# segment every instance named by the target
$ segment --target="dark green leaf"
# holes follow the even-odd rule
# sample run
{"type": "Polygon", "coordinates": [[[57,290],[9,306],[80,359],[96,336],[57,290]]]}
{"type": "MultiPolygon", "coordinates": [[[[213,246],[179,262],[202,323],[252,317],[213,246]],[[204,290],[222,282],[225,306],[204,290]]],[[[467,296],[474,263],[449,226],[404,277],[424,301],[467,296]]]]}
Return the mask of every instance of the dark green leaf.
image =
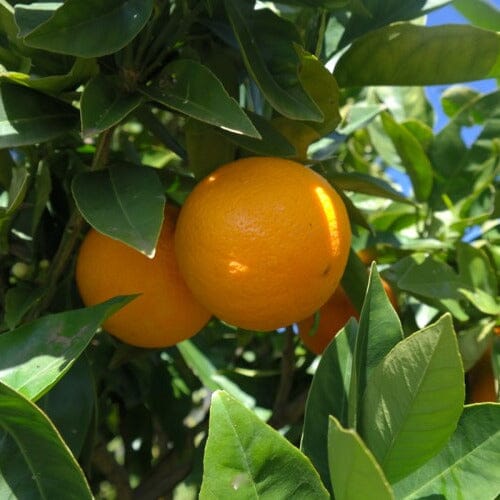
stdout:
{"type": "Polygon", "coordinates": [[[354,429],[344,429],[338,420],[330,415],[329,420],[328,444],[329,467],[335,500],[353,500],[373,498],[379,500],[390,500],[395,498],[391,488],[380,466],[354,429]]]}
{"type": "Polygon", "coordinates": [[[50,140],[75,128],[78,117],[76,110],[71,106],[63,102],[25,87],[1,81],[0,86],[0,148],[34,144],[50,140]]]}
{"type": "Polygon", "coordinates": [[[94,307],[49,315],[4,334],[0,335],[0,350],[3,354],[0,358],[0,380],[7,384],[31,400],[36,400],[49,390],[65,373],[87,346],[101,323],[109,316],[130,301],[131,297],[125,298],[114,298],[94,307]]]}
{"type": "Polygon", "coordinates": [[[39,498],[64,498],[70,500],[92,500],[92,495],[82,470],[50,421],[35,405],[7,386],[0,382],[0,493],[3,498],[34,499],[39,498]]]}
{"type": "Polygon", "coordinates": [[[39,4],[24,5],[17,5],[15,9],[16,22],[19,26],[26,45],[53,52],[89,58],[101,56],[115,52],[127,45],[142,29],[151,15],[153,7],[153,0],[88,0],[83,3],[79,0],[67,0],[47,19],[47,13],[40,9],[39,4]]]}
{"type": "Polygon", "coordinates": [[[323,353],[313,379],[309,392],[305,410],[304,425],[301,449],[311,460],[318,471],[327,488],[331,486],[328,462],[328,449],[327,445],[328,431],[328,418],[331,414],[346,427],[348,422],[348,396],[351,374],[351,369],[357,325],[355,320],[351,320],[334,338],[323,353]]]}
{"type": "Polygon", "coordinates": [[[357,41],[340,57],[334,72],[338,82],[343,87],[373,85],[427,85],[456,83],[500,76],[500,34],[466,25],[446,25],[430,27],[419,26],[408,23],[399,23],[370,32],[357,41]]]}
{"type": "Polygon", "coordinates": [[[253,413],[224,392],[218,391],[212,397],[208,438],[205,451],[203,480],[199,498],[202,500],[240,497],[245,498],[293,498],[328,499],[329,496],[313,466],[304,455],[275,430],[263,422],[253,413]]]}
{"type": "Polygon", "coordinates": [[[364,440],[377,459],[391,483],[398,481],[421,466],[440,451],[452,434],[462,411],[465,393],[463,368],[450,315],[445,315],[437,322],[411,335],[396,345],[392,350],[372,372],[368,380],[363,402],[361,426],[364,440]]]}
{"type": "Polygon", "coordinates": [[[314,102],[304,90],[298,78],[298,68],[299,60],[292,43],[300,43],[300,39],[291,25],[267,9],[256,11],[250,10],[249,6],[240,0],[224,0],[224,4],[235,35],[237,39],[247,70],[255,81],[270,104],[281,114],[292,119],[322,122],[324,117],[314,102]]]}
{"type": "Polygon", "coordinates": [[[389,113],[383,113],[381,116],[384,128],[393,143],[402,163],[411,179],[415,196],[418,201],[425,201],[431,194],[433,182],[433,173],[432,166],[423,148],[415,136],[402,125],[398,124],[389,113]]]}
{"type": "Polygon", "coordinates": [[[84,217],[95,229],[136,249],[140,252],[150,257],[154,256],[156,245],[163,221],[163,214],[165,203],[164,191],[156,171],[150,168],[125,164],[119,164],[102,171],[82,173],[75,177],[72,186],[72,191],[78,207],[84,217]]]}
{"type": "Polygon", "coordinates": [[[453,435],[442,451],[412,474],[395,484],[394,489],[398,499],[422,499],[441,495],[445,498],[465,498],[490,499],[497,498],[500,493],[500,476],[498,472],[498,451],[500,447],[500,404],[487,403],[466,406],[453,435]]]}
{"type": "Polygon", "coordinates": [[[25,315],[33,305],[36,302],[43,296],[43,291],[26,284],[21,283],[15,287],[9,288],[5,297],[5,322],[9,329],[15,328],[22,320],[25,315]]]}
{"type": "Polygon", "coordinates": [[[159,81],[149,86],[143,86],[140,90],[147,97],[168,107],[199,120],[238,134],[242,134],[256,138],[261,137],[250,120],[236,102],[227,92],[213,72],[205,66],[193,60],[185,59],[179,59],[167,65],[159,81]]]}
{"type": "Polygon", "coordinates": [[[118,83],[115,78],[98,75],[91,80],[85,87],[80,103],[82,132],[84,136],[92,136],[112,127],[124,119],[135,109],[141,104],[143,97],[138,93],[127,93],[119,88],[118,83]]]}

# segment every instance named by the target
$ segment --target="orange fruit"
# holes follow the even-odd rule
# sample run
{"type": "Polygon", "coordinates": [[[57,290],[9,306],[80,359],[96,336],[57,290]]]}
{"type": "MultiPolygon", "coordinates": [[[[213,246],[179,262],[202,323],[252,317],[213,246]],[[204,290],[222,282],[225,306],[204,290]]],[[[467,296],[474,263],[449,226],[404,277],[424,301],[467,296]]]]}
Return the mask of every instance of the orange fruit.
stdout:
{"type": "Polygon", "coordinates": [[[177,258],[182,275],[196,298],[208,309],[225,322],[246,329],[266,331],[289,325],[310,315],[326,301],[338,284],[346,266],[351,238],[351,231],[347,212],[341,197],[323,177],[298,163],[278,158],[252,157],[238,160],[218,168],[196,186],[182,207],[176,231],[175,244],[177,258]]]}
{"type": "Polygon", "coordinates": [[[179,273],[174,251],[174,233],[178,209],[172,206],[167,206],[164,221],[158,243],[155,257],[151,259],[125,244],[104,235],[92,229],[86,235],[80,248],[76,265],[76,281],[83,303],[88,306],[96,304],[118,295],[141,294],[107,320],[103,326],[108,332],[126,343],[142,347],[164,347],[173,345],[194,335],[209,321],[211,314],[195,300],[179,273]]]}
{"type": "Polygon", "coordinates": [[[497,394],[495,386],[495,380],[491,358],[492,348],[490,347],[467,373],[468,399],[468,403],[493,402],[497,402],[497,394]]]}
{"type": "MultiPolygon", "coordinates": [[[[302,341],[310,351],[316,354],[322,354],[325,349],[330,342],[351,317],[353,317],[359,320],[359,314],[353,305],[343,288],[339,286],[328,300],[319,310],[319,321],[316,331],[312,331],[315,320],[315,315],[311,316],[302,321],[297,324],[299,334],[302,341]]],[[[390,301],[395,309],[398,310],[398,306],[396,296],[387,281],[381,280],[390,301]]]]}

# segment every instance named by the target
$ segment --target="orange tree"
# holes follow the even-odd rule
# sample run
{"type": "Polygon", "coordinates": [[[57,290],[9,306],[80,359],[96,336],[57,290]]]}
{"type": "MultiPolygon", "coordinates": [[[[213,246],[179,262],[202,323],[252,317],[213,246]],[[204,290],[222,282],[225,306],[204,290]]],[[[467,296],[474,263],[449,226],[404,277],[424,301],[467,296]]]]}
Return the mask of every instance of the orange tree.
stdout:
{"type": "MultiPolygon", "coordinates": [[[[498,394],[499,350],[495,330],[499,317],[498,287],[500,256],[498,177],[500,124],[500,92],[480,93],[464,85],[448,87],[440,100],[449,122],[439,133],[433,130],[435,115],[422,86],[500,77],[500,13],[485,0],[454,1],[471,23],[426,27],[425,15],[449,1],[283,0],[279,3],[248,0],[67,0],[62,3],[0,1],[0,496],[7,498],[301,498],[495,498],[499,493],[500,405],[492,401],[498,394]],[[172,250],[172,223],[166,204],[182,207],[188,195],[220,166],[248,156],[295,160],[329,186],[322,194],[326,205],[347,207],[350,225],[326,217],[326,238],[352,227],[350,250],[343,246],[339,267],[323,266],[323,272],[343,274],[341,285],[355,311],[318,357],[303,346],[294,323],[266,333],[240,328],[211,315],[211,296],[236,304],[247,318],[255,303],[239,294],[223,296],[218,251],[225,252],[227,276],[260,273],[257,314],[267,315],[277,294],[293,298],[290,321],[299,321],[321,307],[339,283],[331,279],[327,292],[315,290],[313,271],[323,243],[308,239],[307,227],[287,220],[288,209],[304,220],[304,197],[293,193],[284,205],[278,204],[291,178],[275,179],[244,196],[243,215],[228,229],[243,237],[263,235],[248,217],[265,207],[274,207],[268,240],[260,238],[250,256],[245,238],[229,239],[220,216],[234,207],[223,201],[198,208],[192,224],[205,224],[203,231],[184,227],[187,237],[172,250]],[[474,403],[478,373],[488,374],[488,402],[474,403]],[[92,236],[105,242],[95,256],[79,246],[92,236]],[[407,175],[409,192],[403,193],[389,175],[396,170],[407,175]],[[468,146],[462,139],[463,129],[480,124],[480,135],[468,146]],[[187,286],[204,288],[177,303],[185,269],[187,286]],[[383,290],[380,273],[397,296],[397,313],[383,290]],[[156,347],[138,347],[119,341],[121,328],[132,331],[132,343],[156,347]],[[275,251],[275,244],[295,247],[294,259],[275,251]],[[160,234],[167,212],[168,251],[160,234]],[[357,255],[361,251],[374,262],[368,271],[357,255]],[[478,229],[476,239],[464,238],[471,227],[478,229]],[[206,244],[215,231],[223,242],[206,244]],[[200,264],[213,282],[197,275],[200,264]],[[470,372],[479,360],[487,369],[470,372]]],[[[322,311],[308,333],[313,337],[322,311]]]]}

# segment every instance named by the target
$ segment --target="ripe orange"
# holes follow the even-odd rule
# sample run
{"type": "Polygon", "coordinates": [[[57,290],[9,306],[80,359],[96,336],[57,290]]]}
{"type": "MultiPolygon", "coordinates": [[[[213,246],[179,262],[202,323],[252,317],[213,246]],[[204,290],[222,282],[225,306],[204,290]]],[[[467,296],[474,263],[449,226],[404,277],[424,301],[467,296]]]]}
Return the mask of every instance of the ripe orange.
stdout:
{"type": "Polygon", "coordinates": [[[492,402],[497,402],[497,393],[495,385],[495,379],[491,357],[492,348],[490,347],[467,373],[468,401],[469,403],[492,402]]]}
{"type": "MultiPolygon", "coordinates": [[[[319,321],[316,331],[312,332],[315,320],[315,316],[313,315],[298,323],[298,331],[302,341],[310,351],[316,354],[322,354],[329,343],[338,332],[347,322],[352,317],[359,319],[359,313],[354,307],[343,288],[339,286],[330,298],[319,310],[319,321]]],[[[398,309],[397,299],[393,291],[387,281],[381,280],[390,301],[395,309],[398,309]]]]}
{"type": "Polygon", "coordinates": [[[142,347],[164,347],[173,345],[194,335],[208,322],[211,314],[195,300],[180,275],[174,254],[174,233],[178,209],[168,205],[165,211],[165,218],[158,243],[155,257],[150,259],[128,246],[91,229],[84,239],[78,255],[76,269],[76,282],[83,301],[87,306],[96,304],[118,295],[142,294],[107,320],[103,326],[107,331],[126,343],[142,347]]]}
{"type": "Polygon", "coordinates": [[[285,159],[253,157],[238,160],[218,168],[196,186],[182,207],[176,231],[175,248],[180,270],[193,294],[203,305],[221,319],[238,327],[260,331],[271,330],[294,323],[310,315],[326,301],[338,284],[346,266],[351,238],[351,230],[346,209],[340,196],[323,177],[300,164],[285,159]]]}

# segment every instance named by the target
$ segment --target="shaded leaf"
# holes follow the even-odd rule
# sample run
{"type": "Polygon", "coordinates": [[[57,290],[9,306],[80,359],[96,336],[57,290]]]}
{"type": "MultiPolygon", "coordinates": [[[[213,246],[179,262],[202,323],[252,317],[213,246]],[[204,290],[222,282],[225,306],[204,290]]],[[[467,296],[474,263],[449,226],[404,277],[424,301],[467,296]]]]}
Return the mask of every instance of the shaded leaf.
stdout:
{"type": "Polygon", "coordinates": [[[500,476],[498,472],[498,451],[500,447],[500,404],[490,403],[483,403],[465,407],[454,433],[440,453],[426,463],[419,469],[393,486],[398,499],[419,499],[442,495],[446,498],[497,498],[500,493],[500,476]]]}
{"type": "Polygon", "coordinates": [[[75,128],[78,117],[77,111],[71,106],[63,102],[20,85],[4,82],[0,83],[0,148],[28,145],[48,141],[75,128]]]}
{"type": "Polygon", "coordinates": [[[351,429],[346,429],[342,427],[338,420],[329,416],[328,442],[329,467],[335,500],[356,500],[364,498],[373,498],[379,500],[395,499],[391,488],[380,466],[376,461],[372,454],[355,431],[351,429]]]}
{"type": "Polygon", "coordinates": [[[43,291],[40,289],[34,288],[26,284],[20,283],[19,285],[9,288],[5,297],[5,322],[9,329],[14,329],[22,320],[25,315],[30,309],[43,295],[43,291]]]}
{"type": "Polygon", "coordinates": [[[130,301],[131,297],[125,298],[121,297],[112,299],[97,306],[61,313],[49,315],[4,334],[0,335],[0,350],[2,354],[0,361],[0,380],[30,399],[36,400],[49,390],[65,373],[87,346],[101,323],[109,316],[130,301]]]}
{"type": "Polygon", "coordinates": [[[450,315],[445,315],[437,322],[411,335],[396,345],[393,349],[372,372],[369,378],[363,400],[361,428],[363,438],[381,465],[389,481],[393,483],[417,469],[441,450],[454,431],[461,413],[465,394],[463,368],[450,315]]]}
{"type": "Polygon", "coordinates": [[[262,499],[293,498],[329,499],[329,496],[313,466],[304,455],[275,430],[260,420],[254,414],[224,392],[218,391],[212,396],[208,438],[205,450],[203,479],[199,499],[248,498],[262,499]]]}
{"type": "Polygon", "coordinates": [[[89,58],[101,56],[115,52],[127,45],[142,29],[151,15],[153,7],[153,0],[88,0],[83,3],[79,0],[67,0],[56,9],[47,10],[39,4],[21,5],[15,5],[15,18],[26,45],[53,52],[89,58]]]}
{"type": "Polygon", "coordinates": [[[430,27],[419,26],[408,23],[398,23],[371,32],[354,42],[350,48],[342,55],[336,66],[334,73],[341,87],[373,85],[427,85],[456,83],[500,76],[500,33],[484,30],[466,25],[445,25],[430,27]]]}
{"type": "Polygon", "coordinates": [[[78,500],[93,499],[92,495],[82,470],[50,420],[32,403],[0,381],[0,453],[0,493],[3,498],[65,498],[78,500]]]}
{"type": "Polygon", "coordinates": [[[72,185],[72,192],[79,210],[90,225],[100,232],[110,237],[121,241],[149,257],[153,257],[163,221],[163,214],[165,203],[164,191],[156,171],[150,168],[126,164],[116,164],[103,171],[81,173],[74,178],[72,185]]]}
{"type": "Polygon", "coordinates": [[[194,60],[184,59],[178,59],[167,65],[158,81],[149,86],[144,86],[139,89],[145,96],[170,108],[202,121],[232,132],[256,138],[261,137],[251,121],[237,103],[227,92],[222,84],[210,69],[194,60]]]}

